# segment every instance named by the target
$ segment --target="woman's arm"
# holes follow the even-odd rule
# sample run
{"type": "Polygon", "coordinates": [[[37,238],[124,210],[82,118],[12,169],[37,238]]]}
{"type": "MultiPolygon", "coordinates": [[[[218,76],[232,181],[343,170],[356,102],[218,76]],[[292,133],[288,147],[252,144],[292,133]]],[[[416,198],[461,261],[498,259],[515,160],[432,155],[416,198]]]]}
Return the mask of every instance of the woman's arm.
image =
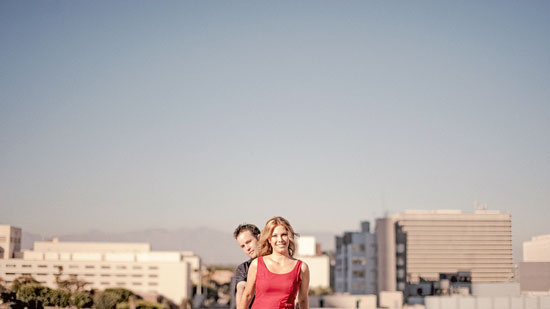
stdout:
{"type": "Polygon", "coordinates": [[[299,288],[298,295],[298,301],[299,309],[309,309],[309,302],[308,295],[310,276],[309,268],[307,264],[303,262],[302,263],[300,275],[301,277],[301,284],[299,288]]]}
{"type": "Polygon", "coordinates": [[[235,296],[236,304],[239,304],[245,289],[246,285],[246,281],[242,281],[238,283],[236,287],[236,294],[235,296]]]}
{"type": "Polygon", "coordinates": [[[255,291],[255,286],[257,270],[257,258],[250,264],[248,272],[246,286],[242,296],[239,303],[237,305],[237,309],[248,309],[254,295],[255,291]]]}

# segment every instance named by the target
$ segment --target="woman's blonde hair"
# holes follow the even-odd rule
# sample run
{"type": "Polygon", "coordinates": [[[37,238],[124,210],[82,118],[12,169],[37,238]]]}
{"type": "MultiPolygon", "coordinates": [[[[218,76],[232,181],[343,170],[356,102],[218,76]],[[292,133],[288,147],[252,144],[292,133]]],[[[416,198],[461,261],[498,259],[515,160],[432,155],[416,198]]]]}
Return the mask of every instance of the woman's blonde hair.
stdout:
{"type": "Polygon", "coordinates": [[[259,251],[258,255],[263,256],[271,254],[274,251],[269,241],[272,235],[274,229],[279,225],[284,227],[288,233],[289,243],[288,247],[291,258],[295,252],[296,246],[294,238],[299,236],[299,234],[295,233],[292,227],[288,221],[282,217],[275,216],[268,220],[260,236],[259,247],[259,251]]]}

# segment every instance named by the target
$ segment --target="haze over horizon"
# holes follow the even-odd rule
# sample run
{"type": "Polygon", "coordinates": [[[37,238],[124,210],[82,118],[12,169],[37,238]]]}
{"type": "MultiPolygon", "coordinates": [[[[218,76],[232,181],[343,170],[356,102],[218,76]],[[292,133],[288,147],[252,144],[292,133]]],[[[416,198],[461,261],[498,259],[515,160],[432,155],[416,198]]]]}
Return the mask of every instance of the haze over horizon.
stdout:
{"type": "Polygon", "coordinates": [[[473,202],[487,203],[490,209],[512,213],[515,258],[522,242],[535,235],[549,234],[550,194],[550,5],[548,1],[447,3],[432,1],[404,3],[350,1],[341,2],[150,2],[146,1],[42,2],[1,1],[0,6],[0,189],[1,223],[22,227],[25,231],[45,235],[80,233],[93,229],[114,233],[158,227],[169,229],[207,227],[230,233],[237,224],[247,221],[261,226],[273,215],[287,216],[297,231],[322,231],[336,234],[359,228],[359,222],[410,209],[454,209],[474,211],[473,202]]]}

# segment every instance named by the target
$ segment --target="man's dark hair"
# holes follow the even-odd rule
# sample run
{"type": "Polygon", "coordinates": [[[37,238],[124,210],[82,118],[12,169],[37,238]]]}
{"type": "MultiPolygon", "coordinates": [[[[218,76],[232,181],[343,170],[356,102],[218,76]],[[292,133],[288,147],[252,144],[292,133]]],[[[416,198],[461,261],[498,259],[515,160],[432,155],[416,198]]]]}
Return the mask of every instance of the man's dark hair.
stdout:
{"type": "Polygon", "coordinates": [[[234,234],[234,238],[236,239],[240,233],[244,232],[245,231],[250,231],[252,235],[256,238],[259,238],[260,233],[261,233],[258,227],[252,224],[241,224],[235,229],[234,234]]]}

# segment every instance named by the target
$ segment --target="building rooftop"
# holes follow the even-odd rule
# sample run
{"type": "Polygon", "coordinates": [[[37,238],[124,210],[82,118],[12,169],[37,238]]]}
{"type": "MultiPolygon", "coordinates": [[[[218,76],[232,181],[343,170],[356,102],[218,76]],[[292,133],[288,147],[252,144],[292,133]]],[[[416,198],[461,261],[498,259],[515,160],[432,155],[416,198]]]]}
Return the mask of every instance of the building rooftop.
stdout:
{"type": "Polygon", "coordinates": [[[130,252],[135,253],[144,253],[152,251],[149,243],[102,242],[70,242],[60,241],[55,237],[52,241],[36,241],[34,244],[34,252],[62,252],[69,253],[88,252],[111,253],[122,252],[126,253],[130,252]]]}

